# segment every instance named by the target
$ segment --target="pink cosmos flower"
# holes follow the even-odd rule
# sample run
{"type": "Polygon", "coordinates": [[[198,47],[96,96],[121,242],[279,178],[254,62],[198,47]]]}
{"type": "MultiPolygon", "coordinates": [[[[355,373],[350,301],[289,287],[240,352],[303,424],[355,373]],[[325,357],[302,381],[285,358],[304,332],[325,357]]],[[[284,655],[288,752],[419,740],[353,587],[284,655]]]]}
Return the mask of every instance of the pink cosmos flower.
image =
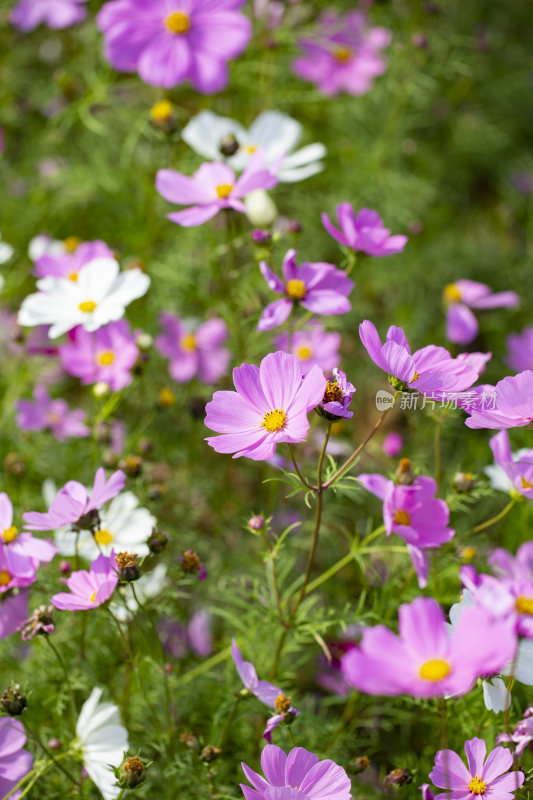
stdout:
{"type": "Polygon", "coordinates": [[[317,756],[301,747],[293,748],[288,755],[279,747],[269,744],[264,747],[261,756],[261,766],[264,774],[264,778],[242,762],[241,765],[246,778],[254,788],[241,784],[240,786],[246,800],[351,800],[351,782],[345,770],[329,759],[320,761],[317,756]]]}
{"type": "Polygon", "coordinates": [[[507,356],[506,363],[513,369],[518,372],[531,369],[533,368],[533,327],[530,326],[525,328],[521,333],[508,335],[506,343],[507,345],[507,356]]]}
{"type": "Polygon", "coordinates": [[[145,83],[169,89],[188,80],[198,92],[209,94],[220,91],[228,84],[227,61],[241,55],[251,38],[252,28],[250,21],[239,11],[245,0],[182,0],[113,0],[104,4],[96,20],[105,40],[104,51],[106,57],[115,69],[122,72],[136,71],[145,83]]]}
{"type": "Polygon", "coordinates": [[[89,498],[85,486],[77,481],[70,481],[58,492],[47,513],[28,512],[23,515],[27,530],[54,530],[65,525],[71,525],[78,529],[91,529],[98,520],[98,509],[115,496],[124,488],[126,474],[120,470],[114,472],[110,478],[106,480],[105,469],[99,468],[96,473],[92,491],[89,498]]]}
{"type": "Polygon", "coordinates": [[[495,387],[484,387],[485,391],[491,388],[493,401],[489,403],[483,401],[483,396],[471,407],[465,409],[470,415],[465,422],[468,427],[474,429],[486,428],[495,429],[504,429],[529,425],[533,419],[533,371],[527,370],[512,376],[507,377],[498,382],[495,387]]]}
{"type": "Polygon", "coordinates": [[[84,385],[102,381],[108,384],[112,391],[118,391],[130,384],[132,380],[131,370],[138,359],[139,351],[128,322],[124,318],[100,328],[93,332],[89,332],[78,326],[69,333],[70,342],[59,347],[59,353],[63,367],[70,374],[80,378],[84,385]]]}
{"type": "Polygon", "coordinates": [[[513,762],[512,753],[502,746],[494,748],[485,761],[486,751],[486,743],[477,737],[464,743],[468,764],[467,769],[457,753],[451,750],[438,751],[435,758],[435,765],[429,776],[435,786],[448,790],[434,796],[436,800],[472,800],[481,795],[494,800],[513,800],[513,793],[523,784],[525,777],[521,771],[508,772],[513,762]]]}
{"type": "Polygon", "coordinates": [[[86,18],[87,10],[81,5],[88,0],[20,0],[10,14],[11,24],[20,31],[27,32],[36,28],[39,24],[43,24],[52,29],[62,29],[81,22],[86,18]]]}
{"type": "Polygon", "coordinates": [[[298,357],[302,370],[304,375],[315,365],[321,368],[324,372],[329,373],[340,363],[340,355],[339,350],[341,342],[341,335],[335,332],[326,332],[323,326],[316,321],[312,321],[305,327],[295,332],[292,337],[290,351],[288,347],[288,334],[285,332],[275,337],[274,342],[277,349],[289,352],[298,357]]]}
{"type": "Polygon", "coordinates": [[[379,474],[360,474],[358,479],[364,487],[383,501],[383,518],[387,535],[393,532],[401,536],[406,542],[418,579],[420,588],[427,586],[427,578],[429,569],[426,548],[435,548],[448,541],[454,536],[455,531],[448,527],[449,517],[449,510],[445,501],[434,497],[438,489],[436,482],[430,477],[418,476],[411,485],[398,485],[379,474]]]}
{"type": "Polygon", "coordinates": [[[512,291],[507,291],[493,294],[489,286],[470,280],[459,280],[454,283],[447,285],[444,290],[444,296],[447,306],[446,335],[449,341],[462,345],[466,345],[475,339],[479,329],[479,325],[476,318],[470,309],[487,309],[501,307],[513,307],[519,304],[518,295],[512,291]]]}
{"type": "Polygon", "coordinates": [[[374,78],[384,73],[386,69],[386,62],[380,55],[380,51],[388,46],[391,40],[391,32],[381,27],[369,27],[366,15],[359,11],[353,11],[341,16],[328,12],[322,14],[319,21],[321,27],[313,38],[299,41],[303,54],[292,62],[292,69],[300,78],[315,83],[322,94],[329,96],[344,90],[353,95],[361,95],[371,90],[374,78]]]}
{"type": "Polygon", "coordinates": [[[524,712],[523,719],[518,722],[511,734],[505,733],[499,734],[496,739],[497,743],[508,742],[515,745],[514,754],[514,758],[519,760],[526,748],[530,746],[533,741],[533,708],[530,707],[524,712]]]}
{"type": "MultiPolygon", "coordinates": [[[[373,322],[366,320],[359,327],[360,338],[370,357],[379,367],[406,387],[416,390],[423,394],[430,394],[435,399],[440,399],[445,392],[460,392],[470,387],[478,379],[478,372],[470,366],[469,361],[464,359],[454,359],[445,348],[429,345],[412,354],[403,329],[396,326],[389,326],[386,343],[382,343],[373,322]]],[[[396,382],[391,381],[392,385],[396,388],[396,382]]]]}
{"type": "Polygon", "coordinates": [[[169,372],[173,379],[180,383],[190,382],[196,375],[203,384],[214,384],[227,372],[230,356],[229,350],[223,346],[228,337],[227,327],[223,319],[213,318],[198,326],[194,331],[171,312],[163,312],[159,318],[164,332],[155,339],[155,346],[159,353],[169,359],[169,372]]]}
{"type": "Polygon", "coordinates": [[[274,456],[276,445],[285,442],[296,443],[306,439],[309,428],[307,414],[321,402],[325,390],[326,380],[321,370],[315,365],[304,378],[297,357],[281,352],[268,354],[262,361],[260,367],[244,364],[233,370],[233,378],[236,391],[217,391],[206,407],[205,426],[223,435],[206,438],[207,443],[218,453],[235,453],[234,458],[245,456],[254,460],[268,460],[274,456]]]}
{"type": "Polygon", "coordinates": [[[259,331],[269,330],[285,322],[296,304],[314,313],[322,315],[344,314],[351,310],[351,302],[347,299],[355,284],[340,270],[331,264],[323,262],[305,262],[299,267],[296,262],[296,251],[292,249],[285,254],[282,265],[283,280],[273,273],[264,260],[260,264],[260,270],[270,289],[284,297],[267,305],[262,314],[257,327],[259,331]]]}
{"type": "Polygon", "coordinates": [[[383,452],[387,457],[392,458],[396,457],[401,452],[403,445],[403,437],[398,433],[393,431],[388,433],[382,444],[382,448],[383,452]]]}
{"type": "MultiPolygon", "coordinates": [[[[6,558],[13,566],[14,574],[22,577],[35,575],[36,570],[40,562],[50,562],[58,550],[52,542],[39,539],[24,531],[20,532],[13,524],[13,506],[7,494],[3,492],[0,495],[0,547],[6,558]]],[[[3,580],[0,576],[0,584],[6,579],[5,574],[3,580]]]]}
{"type": "Polygon", "coordinates": [[[254,665],[250,662],[245,662],[236,641],[232,638],[232,658],[245,688],[264,704],[277,712],[267,722],[263,736],[270,744],[272,731],[285,720],[290,721],[301,713],[290,702],[291,698],[286,696],[279,688],[267,681],[259,680],[254,665]]]}
{"type": "Polygon", "coordinates": [[[391,236],[389,230],[384,227],[381,218],[377,212],[367,208],[363,208],[355,215],[351,204],[346,202],[337,206],[337,216],[341,231],[334,227],[326,213],[321,214],[322,224],[329,234],[341,244],[355,251],[361,251],[371,256],[382,257],[402,252],[408,240],[407,236],[401,235],[391,236]]]}
{"type": "Polygon", "coordinates": [[[39,278],[50,276],[61,278],[68,278],[74,282],[78,280],[79,273],[85,265],[97,258],[114,258],[114,252],[101,240],[83,242],[75,245],[74,249],[66,250],[62,253],[43,253],[35,262],[35,275],[39,278]]]}
{"type": "MultiPolygon", "coordinates": [[[[23,748],[26,742],[26,737],[22,723],[18,720],[10,717],[2,717],[0,721],[0,796],[4,798],[33,767],[33,756],[23,748]]],[[[19,796],[21,792],[16,792],[13,796],[14,800],[19,796]]]]}
{"type": "Polygon", "coordinates": [[[203,163],[191,178],[171,169],[158,170],[156,177],[156,189],[168,202],[191,207],[181,211],[167,214],[167,218],[184,227],[198,226],[209,220],[222,210],[230,208],[243,213],[246,211],[242,198],[256,189],[271,189],[279,182],[274,174],[264,168],[264,155],[259,149],[251,158],[242,174],[237,179],[231,167],[219,162],[203,163]]]}
{"type": "Polygon", "coordinates": [[[56,608],[73,611],[82,610],[90,610],[106,602],[112,594],[118,582],[118,574],[113,550],[111,556],[107,557],[101,554],[92,563],[89,571],[82,570],[74,571],[65,582],[70,591],[53,595],[51,601],[56,608]]]}
{"type": "Polygon", "coordinates": [[[365,629],[359,648],[350,650],[342,659],[342,668],[345,679],[354,687],[368,694],[394,696],[404,694],[423,697],[463,694],[469,691],[478,677],[498,673],[516,652],[516,636],[512,626],[506,621],[496,620],[482,607],[468,607],[463,612],[451,635],[448,634],[444,613],[433,598],[418,597],[413,603],[401,605],[399,611],[399,637],[382,625],[365,629]]]}
{"type": "Polygon", "coordinates": [[[90,435],[90,429],[84,422],[86,412],[81,409],[70,410],[63,399],[51,400],[47,390],[43,385],[37,385],[34,390],[33,401],[21,400],[16,403],[17,415],[17,424],[23,430],[32,431],[51,430],[56,439],[63,441],[69,437],[82,438],[90,435]]]}
{"type": "MultiPolygon", "coordinates": [[[[490,439],[489,443],[496,463],[503,472],[508,482],[509,490],[514,491],[529,499],[533,499],[533,449],[521,451],[518,457],[513,455],[510,445],[509,436],[506,430],[502,430],[490,439]]],[[[495,468],[486,468],[487,473],[490,477],[495,468]]]]}
{"type": "Polygon", "coordinates": [[[28,616],[28,612],[29,590],[16,588],[0,594],[0,640],[5,638],[18,630],[28,616]]]}

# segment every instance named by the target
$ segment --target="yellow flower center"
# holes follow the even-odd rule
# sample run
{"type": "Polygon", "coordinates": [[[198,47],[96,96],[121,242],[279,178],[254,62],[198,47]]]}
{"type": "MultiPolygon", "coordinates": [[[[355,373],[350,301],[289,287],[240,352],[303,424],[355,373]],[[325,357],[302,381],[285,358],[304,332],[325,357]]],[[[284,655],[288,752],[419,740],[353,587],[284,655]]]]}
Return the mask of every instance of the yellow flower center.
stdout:
{"type": "Polygon", "coordinates": [[[341,63],[347,63],[351,59],[353,54],[351,50],[345,47],[337,47],[334,52],[334,56],[337,61],[341,63]]]}
{"type": "Polygon", "coordinates": [[[90,602],[95,602],[96,594],[96,592],[93,592],[93,593],[90,598],[89,597],[90,602]]]}
{"type": "Polygon", "coordinates": [[[308,360],[312,355],[312,349],[306,345],[302,345],[301,347],[297,348],[296,353],[297,357],[302,360],[308,360]]]}
{"type": "Polygon", "coordinates": [[[175,404],[176,400],[175,394],[168,388],[162,388],[159,393],[158,398],[161,405],[165,407],[169,407],[175,404]]]}
{"type": "Polygon", "coordinates": [[[463,548],[461,552],[461,556],[463,560],[468,561],[472,560],[476,554],[476,548],[472,546],[467,546],[463,548]]]}
{"type": "Polygon", "coordinates": [[[70,253],[74,253],[75,251],[81,243],[82,240],[78,237],[74,236],[68,236],[63,242],[66,251],[70,253]]]}
{"type": "Polygon", "coordinates": [[[0,570],[0,586],[7,586],[10,582],[12,577],[10,573],[5,570],[0,570]]]}
{"type": "Polygon", "coordinates": [[[245,152],[246,152],[249,154],[253,154],[257,149],[257,145],[249,144],[244,147],[245,152]]]}
{"type": "Polygon", "coordinates": [[[154,120],[160,122],[164,122],[169,120],[172,115],[173,111],[173,106],[171,102],[167,100],[163,100],[153,105],[150,111],[150,117],[154,120]]]}
{"type": "Polygon", "coordinates": [[[460,291],[456,284],[452,283],[445,286],[444,291],[444,298],[449,302],[459,302],[462,296],[460,291]]]}
{"type": "Polygon", "coordinates": [[[190,27],[190,20],[188,15],[181,11],[174,11],[166,18],[165,23],[168,30],[175,34],[183,34],[187,33],[190,27]]]}
{"type": "Polygon", "coordinates": [[[98,545],[108,545],[112,542],[114,537],[110,531],[105,529],[98,529],[94,534],[94,539],[98,545]]]}
{"type": "Polygon", "coordinates": [[[531,597],[519,596],[516,600],[515,605],[516,611],[521,614],[533,615],[533,598],[531,597]]]}
{"type": "Polygon", "coordinates": [[[196,340],[194,334],[188,333],[181,337],[180,342],[182,349],[188,352],[193,352],[196,348],[196,340]]]}
{"type": "Polygon", "coordinates": [[[97,363],[102,366],[109,366],[113,364],[115,359],[115,354],[111,351],[102,351],[97,357],[97,363]]]}
{"type": "Polygon", "coordinates": [[[439,659],[434,659],[424,663],[419,670],[419,676],[424,679],[435,682],[439,681],[447,677],[451,671],[451,667],[445,660],[439,659]]]}
{"type": "Polygon", "coordinates": [[[302,299],[306,293],[306,289],[304,281],[297,279],[293,279],[288,281],[286,285],[286,293],[291,299],[298,300],[302,299]]]}
{"type": "Polygon", "coordinates": [[[405,526],[410,525],[411,521],[410,516],[408,512],[404,510],[397,510],[394,515],[394,522],[399,525],[403,525],[405,526]]]}
{"type": "Polygon", "coordinates": [[[232,184],[221,184],[216,187],[216,191],[217,195],[220,199],[224,199],[228,197],[234,188],[232,184]]]}
{"type": "Polygon", "coordinates": [[[275,709],[277,713],[282,715],[286,714],[289,710],[291,706],[291,698],[280,692],[275,702],[275,709]]]}
{"type": "Polygon", "coordinates": [[[274,409],[265,413],[261,425],[269,432],[274,432],[283,429],[286,423],[286,412],[281,409],[274,409]]]}
{"type": "Polygon", "coordinates": [[[522,488],[525,489],[529,489],[533,488],[533,483],[529,482],[529,481],[522,477],[521,480],[522,488]]]}
{"type": "Polygon", "coordinates": [[[18,534],[18,530],[15,526],[11,526],[4,530],[2,534],[2,538],[4,542],[9,543],[15,540],[18,534]]]}
{"type": "Polygon", "coordinates": [[[96,309],[97,305],[94,301],[90,300],[86,301],[84,301],[80,303],[78,307],[80,311],[84,312],[85,313],[90,313],[94,311],[96,309]]]}
{"type": "Polygon", "coordinates": [[[479,778],[477,774],[471,779],[469,785],[468,783],[468,788],[473,794],[478,795],[484,794],[487,789],[487,784],[479,778]]]}
{"type": "Polygon", "coordinates": [[[68,275],[68,279],[73,282],[77,282],[79,277],[79,273],[77,272],[73,272],[68,275]]]}
{"type": "Polygon", "coordinates": [[[61,415],[56,412],[50,412],[47,416],[47,422],[51,425],[56,425],[60,423],[61,421],[61,415]]]}

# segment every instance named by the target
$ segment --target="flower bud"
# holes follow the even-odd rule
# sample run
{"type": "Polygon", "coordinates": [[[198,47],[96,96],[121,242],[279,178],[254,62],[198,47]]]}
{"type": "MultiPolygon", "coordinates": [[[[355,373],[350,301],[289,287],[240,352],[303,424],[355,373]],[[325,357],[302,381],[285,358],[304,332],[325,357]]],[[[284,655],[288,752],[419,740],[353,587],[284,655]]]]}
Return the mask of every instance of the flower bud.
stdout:
{"type": "Polygon", "coordinates": [[[412,775],[410,771],[406,769],[402,768],[395,768],[387,775],[383,781],[384,786],[404,786],[412,781],[412,775]]]}
{"type": "Polygon", "coordinates": [[[26,707],[27,703],[25,696],[21,693],[19,684],[14,684],[3,691],[0,697],[0,705],[5,711],[9,715],[14,717],[19,716],[26,707]]]}
{"type": "Polygon", "coordinates": [[[70,562],[66,560],[62,560],[59,564],[59,569],[60,573],[64,575],[68,575],[70,572],[72,568],[70,562]]]}
{"type": "Polygon", "coordinates": [[[219,149],[220,153],[224,156],[229,157],[233,155],[238,151],[240,146],[238,141],[235,135],[231,133],[227,133],[221,140],[219,144],[219,149]]]}
{"type": "Polygon", "coordinates": [[[117,777],[120,785],[131,790],[143,783],[145,779],[148,766],[144,764],[138,756],[125,758],[125,760],[119,768],[117,777]]]}
{"type": "Polygon", "coordinates": [[[264,516],[260,515],[253,515],[248,521],[248,526],[251,530],[255,532],[259,532],[264,529],[266,522],[264,516]]]}
{"type": "Polygon", "coordinates": [[[153,337],[149,334],[145,332],[140,332],[136,337],[135,342],[138,348],[142,351],[148,351],[152,347],[153,343],[153,337]]]}
{"type": "Polygon", "coordinates": [[[94,384],[92,388],[92,393],[95,398],[103,398],[107,396],[110,391],[110,387],[108,383],[101,381],[94,384]]]}
{"type": "Polygon", "coordinates": [[[118,568],[118,575],[121,580],[127,582],[132,582],[137,580],[140,576],[139,567],[137,560],[137,554],[131,554],[127,552],[120,552],[115,557],[115,561],[118,568]]]}
{"type": "Polygon", "coordinates": [[[252,239],[254,243],[261,245],[269,244],[272,239],[272,234],[268,231],[257,228],[252,231],[252,239]]]}
{"type": "Polygon", "coordinates": [[[257,227],[267,227],[276,219],[278,212],[274,202],[267,192],[263,189],[256,189],[247,194],[244,199],[244,203],[246,211],[246,215],[251,224],[257,227]]]}
{"type": "Polygon", "coordinates": [[[370,761],[367,756],[361,756],[356,758],[354,764],[354,772],[358,773],[362,772],[367,769],[370,765],[370,761]]]}
{"type": "Polygon", "coordinates": [[[54,751],[61,749],[62,745],[62,743],[58,738],[54,737],[48,741],[48,749],[54,751]]]}
{"type": "Polygon", "coordinates": [[[143,465],[143,460],[140,455],[130,454],[119,462],[119,467],[130,477],[138,477],[141,473],[143,465]]]}
{"type": "Polygon", "coordinates": [[[406,485],[410,485],[415,481],[415,476],[413,472],[411,467],[411,463],[410,459],[406,458],[401,458],[394,478],[395,484],[406,485]]]}
{"type": "Polygon", "coordinates": [[[182,567],[185,573],[196,573],[200,581],[207,577],[207,572],[204,564],[201,562],[199,557],[194,550],[188,548],[183,555],[178,558],[182,565],[182,567]]]}
{"type": "Polygon", "coordinates": [[[289,220],[288,225],[288,232],[292,234],[297,234],[301,233],[302,229],[302,225],[300,221],[293,219],[294,220],[289,220]]]}
{"type": "Polygon", "coordinates": [[[452,485],[455,490],[460,493],[469,493],[473,489],[475,485],[475,481],[474,477],[472,473],[459,472],[454,475],[452,481],[452,485]]]}
{"type": "Polygon", "coordinates": [[[149,538],[147,543],[149,548],[152,553],[157,554],[162,552],[166,547],[168,543],[169,537],[167,533],[154,528],[149,538]]]}

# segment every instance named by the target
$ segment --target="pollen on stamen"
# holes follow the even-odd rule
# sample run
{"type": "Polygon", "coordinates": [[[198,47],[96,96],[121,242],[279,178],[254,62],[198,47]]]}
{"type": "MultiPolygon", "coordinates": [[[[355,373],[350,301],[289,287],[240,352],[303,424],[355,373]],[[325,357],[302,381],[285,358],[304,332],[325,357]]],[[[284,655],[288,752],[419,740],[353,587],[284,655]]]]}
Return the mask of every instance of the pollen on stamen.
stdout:
{"type": "Polygon", "coordinates": [[[415,371],[415,372],[410,382],[410,383],[414,383],[416,381],[420,378],[420,373],[419,373],[415,371]]]}
{"type": "Polygon", "coordinates": [[[397,510],[394,515],[394,522],[399,525],[408,526],[411,522],[410,516],[408,512],[404,510],[397,510]]]}
{"type": "Polygon", "coordinates": [[[286,412],[281,409],[274,409],[265,413],[261,425],[263,427],[269,432],[274,432],[283,429],[286,424],[286,412]]]}
{"type": "Polygon", "coordinates": [[[101,366],[109,366],[113,364],[115,359],[115,354],[111,351],[103,351],[97,355],[97,363],[101,366]]]}
{"type": "Polygon", "coordinates": [[[11,574],[6,570],[0,570],[0,586],[7,586],[10,582],[12,578],[11,574]]]}
{"type": "Polygon", "coordinates": [[[285,288],[287,296],[292,299],[297,300],[301,300],[305,296],[306,292],[306,287],[304,281],[297,279],[293,279],[288,281],[285,288]]]}
{"type": "Polygon", "coordinates": [[[91,602],[95,602],[96,595],[96,591],[90,596],[89,601],[91,602]]]}
{"type": "Polygon", "coordinates": [[[181,11],[176,11],[168,15],[165,21],[166,28],[174,34],[182,35],[188,32],[190,25],[190,20],[188,15],[181,11]]]}
{"type": "Polygon", "coordinates": [[[83,312],[86,313],[90,313],[96,309],[97,305],[94,301],[90,300],[89,300],[81,302],[78,306],[78,309],[83,312]]]}
{"type": "Polygon", "coordinates": [[[444,679],[450,674],[451,668],[450,664],[446,661],[442,659],[433,659],[424,663],[419,670],[419,676],[424,679],[435,682],[444,679]]]}
{"type": "Polygon", "coordinates": [[[521,614],[533,615],[533,597],[526,597],[521,595],[516,599],[515,604],[516,611],[521,614]]]}
{"type": "Polygon", "coordinates": [[[1,537],[5,543],[9,543],[15,540],[18,534],[18,530],[15,526],[11,526],[4,530],[1,537]]]}
{"type": "Polygon", "coordinates": [[[217,195],[220,199],[224,199],[228,197],[231,193],[233,189],[233,184],[221,184],[216,187],[216,191],[217,195]]]}
{"type": "Polygon", "coordinates": [[[484,794],[487,789],[487,783],[483,781],[479,778],[477,774],[471,779],[468,785],[468,788],[473,794],[478,795],[484,794]]]}
{"type": "Polygon", "coordinates": [[[523,477],[521,479],[521,484],[523,489],[529,489],[533,488],[533,483],[527,480],[523,477]]]}

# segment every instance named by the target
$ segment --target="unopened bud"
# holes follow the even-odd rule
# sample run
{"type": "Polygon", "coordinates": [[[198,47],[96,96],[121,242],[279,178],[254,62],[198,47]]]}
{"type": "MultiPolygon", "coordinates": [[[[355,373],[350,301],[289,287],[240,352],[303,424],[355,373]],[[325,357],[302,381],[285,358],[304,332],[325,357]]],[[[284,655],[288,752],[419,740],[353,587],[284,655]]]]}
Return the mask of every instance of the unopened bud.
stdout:
{"type": "Polygon", "coordinates": [[[146,777],[147,767],[138,756],[126,758],[118,770],[118,780],[120,785],[131,790],[143,783],[146,777]]]}
{"type": "Polygon", "coordinates": [[[58,738],[54,737],[48,741],[48,749],[54,751],[61,749],[62,745],[61,741],[58,738]]]}
{"type": "Polygon", "coordinates": [[[103,398],[107,396],[110,391],[110,387],[108,383],[101,381],[94,384],[92,388],[92,393],[95,398],[103,398]]]}
{"type": "Polygon", "coordinates": [[[0,697],[0,706],[5,710],[7,714],[14,717],[20,715],[27,706],[27,702],[25,696],[21,693],[19,684],[14,684],[3,691],[0,697]]]}
{"type": "Polygon", "coordinates": [[[64,575],[68,575],[70,572],[72,568],[70,562],[65,560],[62,560],[59,564],[59,571],[64,575]]]}
{"type": "Polygon", "coordinates": [[[271,242],[272,236],[270,232],[265,230],[259,229],[254,229],[252,232],[252,239],[254,243],[261,245],[269,244],[271,242]]]}
{"type": "Polygon", "coordinates": [[[151,552],[155,554],[163,552],[166,547],[168,543],[169,537],[167,533],[154,528],[148,540],[148,546],[151,552]]]}
{"type": "Polygon", "coordinates": [[[454,475],[452,482],[452,485],[455,490],[460,493],[469,493],[473,489],[475,485],[475,481],[474,477],[472,473],[459,472],[454,475]]]}
{"type": "Polygon", "coordinates": [[[240,146],[238,141],[234,134],[229,133],[220,140],[219,149],[220,153],[224,156],[229,157],[235,154],[238,150],[240,146]]]}
{"type": "Polygon", "coordinates": [[[149,334],[145,332],[141,332],[136,336],[135,342],[138,348],[143,351],[147,351],[152,347],[153,343],[153,337],[149,334]]]}
{"type": "Polygon", "coordinates": [[[370,766],[370,761],[367,756],[361,756],[356,758],[354,764],[354,771],[357,773],[363,772],[365,770],[370,766]]]}
{"type": "Polygon", "coordinates": [[[395,484],[406,485],[410,485],[415,481],[415,476],[413,472],[411,467],[411,463],[410,459],[406,458],[401,458],[394,478],[395,484]]]}
{"type": "Polygon", "coordinates": [[[210,763],[217,759],[221,755],[222,749],[211,745],[208,745],[203,748],[201,752],[200,757],[204,763],[210,763]]]}
{"type": "Polygon", "coordinates": [[[121,580],[127,582],[132,582],[137,580],[140,574],[139,570],[139,566],[137,562],[137,554],[131,554],[127,552],[120,552],[115,557],[115,561],[118,568],[118,575],[121,580]]]}
{"type": "Polygon", "coordinates": [[[138,477],[142,470],[143,464],[143,460],[141,456],[134,454],[129,454],[119,462],[119,467],[130,477],[138,477]]]}
{"type": "Polygon", "coordinates": [[[259,532],[264,529],[266,521],[263,515],[253,515],[248,521],[248,527],[253,531],[259,532]]]}

